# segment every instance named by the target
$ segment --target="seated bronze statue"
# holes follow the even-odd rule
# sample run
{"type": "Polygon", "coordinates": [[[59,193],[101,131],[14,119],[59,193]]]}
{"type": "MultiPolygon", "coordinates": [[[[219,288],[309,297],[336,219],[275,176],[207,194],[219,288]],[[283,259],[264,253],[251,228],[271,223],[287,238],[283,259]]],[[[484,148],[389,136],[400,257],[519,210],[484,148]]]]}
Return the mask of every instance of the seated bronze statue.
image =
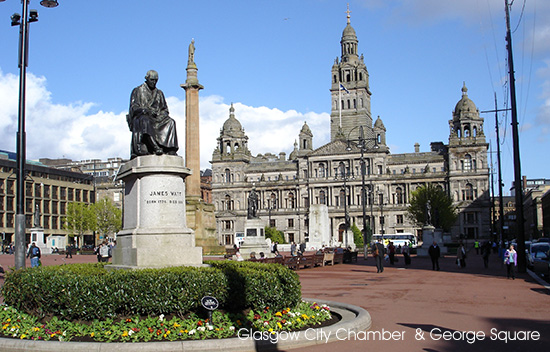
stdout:
{"type": "Polygon", "coordinates": [[[164,95],[161,90],[156,88],[158,80],[158,73],[153,70],[149,70],[145,77],[145,83],[133,89],[131,96],[129,112],[127,119],[130,131],[132,131],[131,154],[132,159],[138,156],[155,154],[160,155],[164,154],[171,155],[177,155],[178,145],[175,122],[170,116],[164,95]]]}

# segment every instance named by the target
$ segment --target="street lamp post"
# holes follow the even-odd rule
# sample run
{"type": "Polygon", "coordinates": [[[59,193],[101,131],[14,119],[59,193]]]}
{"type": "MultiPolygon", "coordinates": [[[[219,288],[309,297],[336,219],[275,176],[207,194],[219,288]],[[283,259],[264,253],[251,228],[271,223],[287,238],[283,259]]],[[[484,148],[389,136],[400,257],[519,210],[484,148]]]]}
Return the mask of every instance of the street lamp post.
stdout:
{"type": "MultiPolygon", "coordinates": [[[[351,142],[357,142],[357,148],[359,148],[361,153],[360,155],[361,173],[361,186],[362,184],[361,192],[362,212],[362,216],[363,228],[362,230],[364,246],[368,245],[367,244],[367,236],[366,213],[366,194],[365,175],[367,169],[369,177],[370,177],[371,166],[369,158],[369,163],[368,170],[366,167],[366,162],[364,157],[364,153],[367,149],[367,140],[373,140],[375,143],[373,148],[378,150],[378,143],[376,138],[365,138],[363,126],[356,126],[348,133],[348,137],[347,141],[348,145],[346,149],[348,151],[352,150],[351,146],[351,142]],[[349,135],[356,127],[359,127],[359,138],[356,140],[349,140],[349,135]]],[[[371,202],[371,221],[372,219],[372,200],[371,202]]]]}
{"type": "MultiPolygon", "coordinates": [[[[28,64],[28,37],[29,23],[38,21],[38,12],[35,10],[28,10],[28,5],[31,0],[22,0],[22,15],[15,13],[11,16],[11,25],[20,27],[18,66],[20,70],[19,95],[17,143],[16,152],[16,165],[17,171],[16,178],[17,182],[16,199],[15,236],[15,265],[16,269],[25,268],[25,228],[26,224],[25,207],[25,174],[26,152],[25,118],[26,88],[26,68],[28,64]]],[[[45,7],[55,7],[58,5],[57,0],[42,0],[41,5],[45,7]]]]}
{"type": "Polygon", "coordinates": [[[340,170],[340,176],[338,171],[336,172],[335,179],[339,179],[339,176],[343,180],[344,196],[343,203],[344,201],[344,215],[345,213],[344,232],[345,230],[344,237],[345,247],[347,248],[349,244],[348,241],[348,235],[347,233],[350,226],[350,221],[348,212],[347,207],[348,200],[347,191],[347,180],[349,180],[351,175],[347,170],[345,163],[340,161],[339,165],[338,170],[340,170]]]}

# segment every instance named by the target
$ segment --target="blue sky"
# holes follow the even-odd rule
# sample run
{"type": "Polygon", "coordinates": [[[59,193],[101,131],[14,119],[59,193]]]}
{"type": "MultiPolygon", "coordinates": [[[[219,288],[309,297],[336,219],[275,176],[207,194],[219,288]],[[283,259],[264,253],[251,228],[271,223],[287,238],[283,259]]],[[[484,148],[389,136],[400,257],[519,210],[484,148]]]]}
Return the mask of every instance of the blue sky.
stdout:
{"type": "MultiPolygon", "coordinates": [[[[495,91],[500,109],[507,102],[504,0],[467,0],[457,1],[425,0],[310,0],[190,1],[100,0],[90,1],[60,0],[57,8],[49,9],[32,0],[30,7],[39,10],[39,21],[30,25],[30,49],[27,85],[27,155],[29,159],[66,157],[76,160],[95,158],[128,157],[130,136],[125,121],[131,89],[142,83],[147,69],[159,71],[159,86],[167,97],[171,115],[177,120],[180,146],[184,146],[184,92],[179,85],[185,82],[188,44],[194,38],[199,82],[206,88],[200,92],[201,137],[201,168],[207,168],[221,127],[229,115],[229,104],[235,102],[235,112],[249,138],[249,147],[253,154],[291,152],[303,122],[307,121],[314,135],[314,148],[329,142],[330,70],[335,58],[340,55],[340,39],[346,24],[346,5],[349,1],[351,17],[370,76],[373,117],[380,116],[387,129],[387,141],[393,153],[414,152],[414,143],[420,143],[420,151],[428,151],[430,141],[448,142],[449,124],[455,104],[460,100],[462,84],[466,82],[469,96],[480,110],[493,110],[495,91]]],[[[550,2],[545,0],[515,0],[512,9],[512,23],[523,174],[530,178],[550,178],[549,158],[545,154],[550,145],[550,2]]],[[[17,65],[18,27],[10,27],[10,15],[21,10],[20,0],[0,1],[0,128],[0,149],[15,151],[15,135],[17,128],[18,70],[17,65]]],[[[505,191],[510,188],[513,172],[510,115],[500,114],[501,143],[505,191]]],[[[496,151],[494,113],[485,114],[485,133],[496,151]]]]}

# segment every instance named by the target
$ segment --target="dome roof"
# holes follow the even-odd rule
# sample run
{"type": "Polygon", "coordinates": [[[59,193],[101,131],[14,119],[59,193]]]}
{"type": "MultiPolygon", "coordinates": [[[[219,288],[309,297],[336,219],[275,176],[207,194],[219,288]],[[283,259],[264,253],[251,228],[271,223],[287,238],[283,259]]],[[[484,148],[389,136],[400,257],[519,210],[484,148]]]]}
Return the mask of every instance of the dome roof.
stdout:
{"type": "Polygon", "coordinates": [[[378,116],[376,121],[375,122],[374,127],[381,128],[379,129],[384,129],[385,131],[385,127],[380,116],[378,116]]]}
{"type": "Polygon", "coordinates": [[[239,132],[242,131],[242,126],[240,122],[235,118],[233,104],[231,104],[230,111],[230,115],[228,119],[224,122],[223,129],[224,132],[235,131],[239,132]]]}
{"type": "Polygon", "coordinates": [[[354,29],[348,21],[347,25],[344,30],[342,36],[342,38],[352,37],[356,38],[357,37],[356,33],[354,29]]]}
{"type": "Polygon", "coordinates": [[[304,122],[304,124],[300,132],[302,134],[312,135],[312,134],[311,130],[307,124],[307,122],[304,122]]]}
{"type": "Polygon", "coordinates": [[[477,108],[473,101],[468,97],[467,92],[468,90],[464,83],[462,90],[462,96],[461,100],[457,103],[455,107],[454,114],[455,118],[459,118],[463,113],[475,113],[477,110],[477,108]]]}

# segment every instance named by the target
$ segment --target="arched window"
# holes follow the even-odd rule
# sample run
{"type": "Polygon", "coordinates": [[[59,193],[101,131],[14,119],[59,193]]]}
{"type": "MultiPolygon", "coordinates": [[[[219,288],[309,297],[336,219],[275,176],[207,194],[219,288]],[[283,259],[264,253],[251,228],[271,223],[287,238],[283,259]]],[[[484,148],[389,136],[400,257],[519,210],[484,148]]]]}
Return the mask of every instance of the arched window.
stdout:
{"type": "Polygon", "coordinates": [[[227,210],[231,210],[233,209],[231,196],[230,195],[226,195],[225,197],[224,204],[224,209],[227,210]]]}
{"type": "Polygon", "coordinates": [[[471,155],[467,154],[465,156],[463,165],[464,171],[470,171],[472,168],[472,160],[471,155]]]}
{"type": "Polygon", "coordinates": [[[345,189],[341,189],[339,195],[339,206],[341,207],[345,207],[343,206],[347,205],[346,203],[346,193],[345,189]]]}
{"type": "Polygon", "coordinates": [[[320,163],[319,166],[319,176],[323,178],[328,176],[326,174],[326,169],[324,164],[322,163],[320,163]]]}
{"type": "Polygon", "coordinates": [[[230,154],[231,152],[231,144],[228,142],[226,145],[226,154],[230,154]]]}
{"type": "Polygon", "coordinates": [[[231,176],[230,171],[229,169],[225,169],[224,174],[224,182],[226,183],[230,183],[231,181],[231,176]]]}
{"type": "Polygon", "coordinates": [[[464,193],[463,200],[473,200],[473,196],[474,192],[472,184],[468,183],[465,188],[464,193]]]}
{"type": "Polygon", "coordinates": [[[403,196],[403,192],[401,188],[399,186],[396,190],[396,203],[399,204],[403,204],[404,202],[403,196]]]}
{"type": "Polygon", "coordinates": [[[324,190],[321,190],[319,193],[319,204],[326,204],[326,194],[324,190]]]}
{"type": "Polygon", "coordinates": [[[296,206],[295,201],[295,197],[293,192],[289,192],[288,195],[288,202],[289,208],[295,208],[296,206]]]}

